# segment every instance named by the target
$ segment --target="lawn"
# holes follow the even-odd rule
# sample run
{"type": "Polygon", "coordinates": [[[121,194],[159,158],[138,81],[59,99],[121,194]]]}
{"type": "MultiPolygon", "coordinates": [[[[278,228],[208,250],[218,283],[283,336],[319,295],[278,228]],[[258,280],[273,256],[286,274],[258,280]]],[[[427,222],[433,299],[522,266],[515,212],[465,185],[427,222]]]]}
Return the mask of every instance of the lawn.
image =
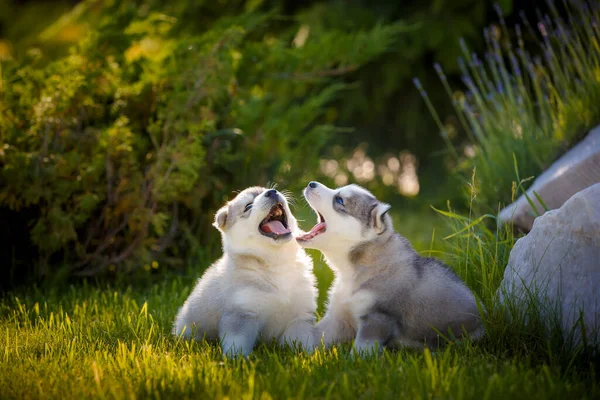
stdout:
{"type": "MultiPolygon", "coordinates": [[[[149,272],[146,281],[131,284],[84,283],[57,289],[30,288],[6,295],[0,302],[0,398],[335,398],[439,398],[468,399],[507,398],[515,399],[550,398],[600,398],[600,386],[597,382],[597,360],[583,354],[570,355],[526,330],[521,331],[492,312],[487,322],[488,336],[480,342],[452,344],[440,350],[399,350],[365,358],[354,357],[348,345],[308,355],[291,348],[281,349],[272,344],[262,344],[246,359],[225,360],[216,345],[176,339],[169,334],[172,321],[204,265],[200,265],[185,276],[149,272]]],[[[331,282],[331,272],[313,252],[320,289],[320,312],[322,312],[326,286],[331,282]]],[[[418,249],[426,252],[429,248],[419,244],[418,249]]]]}

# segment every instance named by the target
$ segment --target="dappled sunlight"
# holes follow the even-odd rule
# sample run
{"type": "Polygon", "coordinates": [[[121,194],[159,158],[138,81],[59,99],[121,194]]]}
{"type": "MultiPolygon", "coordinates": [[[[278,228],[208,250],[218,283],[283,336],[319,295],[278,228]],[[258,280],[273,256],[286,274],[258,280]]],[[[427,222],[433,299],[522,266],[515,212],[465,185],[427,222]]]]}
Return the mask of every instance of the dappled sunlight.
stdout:
{"type": "Polygon", "coordinates": [[[374,168],[374,164],[372,160],[367,156],[362,148],[359,148],[354,151],[350,159],[346,161],[346,165],[347,169],[351,172],[355,179],[360,183],[365,183],[371,181],[375,177],[374,168]]]}
{"type": "Polygon", "coordinates": [[[518,139],[522,139],[523,135],[523,129],[521,124],[517,120],[513,120],[511,125],[512,125],[513,134],[513,138],[518,139]]]}
{"type": "Polygon", "coordinates": [[[417,175],[417,162],[416,157],[412,154],[408,152],[404,152],[401,156],[402,171],[398,179],[398,188],[400,193],[406,196],[416,196],[419,192],[420,187],[417,175]]]}
{"type": "Polygon", "coordinates": [[[463,151],[465,156],[469,158],[471,158],[475,157],[476,153],[476,148],[474,145],[470,144],[469,144],[465,146],[463,151]]]}
{"type": "Polygon", "coordinates": [[[337,186],[341,186],[345,185],[350,181],[349,177],[352,177],[359,184],[367,185],[380,179],[385,186],[395,186],[400,194],[407,197],[412,197],[418,195],[420,188],[419,178],[417,173],[418,167],[418,161],[416,156],[412,152],[405,150],[399,152],[397,156],[388,154],[382,157],[378,160],[374,160],[367,155],[364,147],[359,147],[353,151],[348,159],[334,160],[336,159],[320,159],[320,172],[327,177],[332,178],[337,186]]]}
{"type": "Polygon", "coordinates": [[[294,46],[299,48],[304,46],[305,43],[309,36],[310,32],[310,27],[307,25],[302,25],[293,40],[293,42],[294,46]]]}

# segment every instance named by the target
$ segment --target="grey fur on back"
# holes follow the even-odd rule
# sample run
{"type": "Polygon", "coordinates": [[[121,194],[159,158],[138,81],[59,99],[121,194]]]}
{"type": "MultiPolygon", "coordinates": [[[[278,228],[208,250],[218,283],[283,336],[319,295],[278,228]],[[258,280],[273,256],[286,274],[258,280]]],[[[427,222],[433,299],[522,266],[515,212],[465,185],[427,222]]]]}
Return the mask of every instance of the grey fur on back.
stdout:
{"type": "Polygon", "coordinates": [[[367,290],[378,294],[372,311],[389,316],[396,324],[397,338],[390,338],[389,343],[398,340],[404,344],[410,345],[425,342],[434,346],[438,341],[437,329],[444,335],[450,336],[449,331],[456,337],[462,336],[464,331],[473,333],[479,326],[479,312],[473,295],[456,274],[438,259],[419,256],[406,238],[396,233],[388,226],[390,233],[355,247],[349,252],[349,259],[354,269],[357,286],[354,291],[367,290]]]}

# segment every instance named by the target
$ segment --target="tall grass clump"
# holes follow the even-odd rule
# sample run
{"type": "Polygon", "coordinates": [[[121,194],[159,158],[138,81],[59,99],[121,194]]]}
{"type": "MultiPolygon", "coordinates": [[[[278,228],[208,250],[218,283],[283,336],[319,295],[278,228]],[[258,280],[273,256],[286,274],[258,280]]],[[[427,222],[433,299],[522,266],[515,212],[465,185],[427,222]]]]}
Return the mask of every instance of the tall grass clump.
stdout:
{"type": "Polygon", "coordinates": [[[485,338],[481,344],[489,351],[495,354],[505,354],[515,357],[528,357],[533,364],[549,363],[566,372],[570,369],[579,369],[587,372],[600,361],[600,354],[591,342],[581,341],[577,333],[585,329],[582,318],[571,327],[563,326],[560,305],[540,292],[544,285],[540,283],[534,287],[526,287],[522,292],[516,293],[502,283],[512,249],[518,238],[510,225],[501,225],[496,223],[497,216],[492,213],[482,213],[481,208],[488,207],[479,200],[475,183],[478,179],[474,171],[467,186],[469,197],[469,213],[464,215],[448,206],[447,210],[436,210],[445,220],[451,233],[445,237],[441,257],[465,282],[476,294],[486,333],[485,338]]]}
{"type": "Polygon", "coordinates": [[[513,30],[508,29],[499,8],[496,6],[500,23],[483,30],[488,49],[482,57],[470,52],[464,41],[460,42],[463,54],[459,61],[466,92],[454,91],[440,65],[436,63],[435,68],[451,99],[469,143],[467,152],[448,137],[450,126],[444,125],[418,79],[414,81],[426,102],[461,172],[467,176],[475,166],[477,173],[477,189],[481,200],[487,203],[488,211],[494,209],[498,202],[510,201],[511,187],[515,179],[514,158],[518,161],[520,175],[526,177],[537,175],[592,127],[600,122],[600,31],[597,22],[600,18],[600,3],[566,0],[559,6],[548,0],[549,15],[538,14],[538,20],[534,25],[521,13],[522,24],[515,25],[513,30]]]}
{"type": "Polygon", "coordinates": [[[483,57],[470,53],[465,43],[461,43],[463,58],[459,59],[466,92],[454,92],[440,65],[434,65],[452,101],[468,140],[468,151],[464,151],[451,137],[451,128],[443,123],[418,79],[415,83],[437,123],[443,137],[462,174],[472,173],[468,186],[468,215],[462,215],[449,207],[447,211],[437,211],[448,219],[453,233],[445,238],[447,261],[477,294],[487,312],[485,320],[488,344],[497,350],[531,355],[546,361],[556,361],[561,365],[572,365],[576,360],[585,362],[598,354],[585,343],[579,343],[562,327],[559,308],[545,300],[545,296],[531,288],[517,296],[506,292],[501,284],[516,238],[510,226],[498,227],[496,216],[502,203],[513,201],[518,191],[524,191],[530,176],[537,175],[600,120],[600,30],[597,24],[600,16],[600,3],[565,0],[561,5],[547,2],[550,15],[539,14],[534,25],[521,13],[521,23],[509,31],[498,6],[499,24],[483,31],[488,49],[483,57]]]}

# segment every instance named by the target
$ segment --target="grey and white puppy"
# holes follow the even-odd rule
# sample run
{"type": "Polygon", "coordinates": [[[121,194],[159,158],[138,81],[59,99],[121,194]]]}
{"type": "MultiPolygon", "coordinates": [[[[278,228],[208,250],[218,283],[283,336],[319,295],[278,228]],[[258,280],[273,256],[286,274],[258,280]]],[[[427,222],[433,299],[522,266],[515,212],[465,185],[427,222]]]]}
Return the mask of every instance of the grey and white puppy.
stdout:
{"type": "Polygon", "coordinates": [[[379,346],[389,346],[400,345],[413,347],[425,344],[436,346],[439,340],[439,333],[452,337],[461,337],[467,334],[476,339],[484,333],[474,295],[452,271],[439,260],[419,256],[407,240],[395,232],[388,212],[390,206],[377,200],[370,192],[357,185],[350,185],[333,190],[317,182],[310,182],[304,192],[305,197],[318,216],[318,222],[310,232],[296,238],[303,247],[317,249],[322,252],[336,276],[329,293],[328,307],[325,315],[317,325],[317,334],[322,337],[326,346],[355,339],[355,348],[360,351],[370,351],[379,346]]]}
{"type": "Polygon", "coordinates": [[[292,237],[300,234],[297,223],[284,196],[275,190],[252,186],[240,193],[217,212],[214,225],[222,234],[224,256],[208,268],[178,313],[174,324],[173,333],[178,336],[202,338],[209,340],[221,340],[223,353],[230,356],[238,354],[249,355],[258,338],[278,340],[281,344],[295,342],[299,343],[307,350],[313,349],[314,329],[314,313],[316,309],[316,292],[311,259],[292,237]]]}

